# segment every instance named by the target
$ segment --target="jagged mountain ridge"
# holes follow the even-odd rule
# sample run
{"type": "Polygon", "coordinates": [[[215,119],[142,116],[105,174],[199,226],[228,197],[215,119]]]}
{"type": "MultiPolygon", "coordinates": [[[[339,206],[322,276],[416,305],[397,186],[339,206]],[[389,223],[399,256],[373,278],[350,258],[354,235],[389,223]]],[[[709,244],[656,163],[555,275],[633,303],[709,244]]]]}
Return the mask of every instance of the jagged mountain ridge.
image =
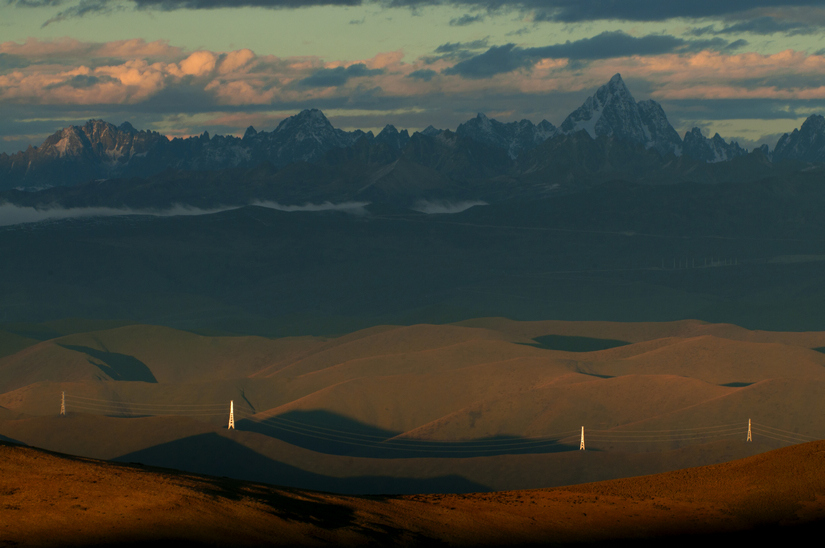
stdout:
{"type": "Polygon", "coordinates": [[[316,162],[295,162],[279,169],[270,163],[219,170],[168,170],[149,177],[120,178],[45,189],[37,192],[14,190],[0,192],[0,201],[34,209],[100,207],[143,209],[166,209],[179,205],[203,208],[246,205],[260,201],[299,205],[309,203],[371,202],[397,208],[408,208],[422,202],[460,203],[481,201],[492,204],[506,201],[539,199],[545,196],[574,193],[616,180],[661,186],[684,182],[713,183],[755,182],[770,177],[783,179],[822,175],[822,169],[800,173],[797,165],[773,165],[761,150],[725,162],[707,163],[686,155],[666,158],[642,145],[604,136],[593,139],[584,131],[556,135],[513,160],[503,148],[488,145],[447,130],[434,135],[413,134],[403,151],[377,139],[360,138],[352,147],[331,149],[316,162]]]}
{"type": "Polygon", "coordinates": [[[820,115],[810,115],[799,129],[794,129],[791,134],[784,134],[779,140],[773,152],[773,161],[792,160],[815,163],[825,162],[825,118],[820,115]]]}
{"type": "Polygon", "coordinates": [[[731,160],[733,158],[746,155],[747,151],[734,141],[728,143],[717,133],[711,138],[707,138],[703,136],[699,128],[695,127],[690,131],[686,133],[683,142],[683,153],[699,160],[709,163],[713,163],[731,160]]]}
{"type": "Polygon", "coordinates": [[[1,188],[51,186],[65,185],[93,179],[123,176],[148,176],[166,169],[211,170],[235,167],[251,167],[266,162],[281,167],[296,162],[315,162],[331,149],[352,146],[361,136],[371,140],[373,135],[361,131],[347,132],[333,127],[320,110],[310,109],[285,119],[271,133],[248,128],[242,138],[231,136],[210,136],[208,131],[197,137],[170,139],[156,132],[135,130],[128,122],[117,127],[102,120],[91,120],[83,126],[70,126],[48,137],[41,146],[11,155],[0,154],[1,188]]]}
{"type": "Polygon", "coordinates": [[[518,122],[504,123],[489,118],[480,112],[477,117],[459,125],[455,133],[460,136],[467,137],[475,141],[501,148],[506,149],[510,158],[515,159],[523,152],[534,148],[543,142],[559,133],[558,129],[546,120],[542,120],[537,126],[528,120],[524,119],[518,122]]]}
{"type": "MultiPolygon", "coordinates": [[[[380,145],[380,149],[369,153],[370,163],[381,162],[387,165],[398,160],[413,140],[407,131],[388,125],[377,135],[359,130],[348,132],[334,127],[319,109],[310,109],[285,119],[272,132],[256,131],[251,125],[241,137],[203,134],[198,137],[169,139],[157,132],[137,130],[126,122],[118,127],[101,120],[91,120],[84,125],[66,128],[47,138],[42,145],[12,155],[0,154],[0,188],[62,186],[97,179],[152,176],[166,169],[203,171],[254,167],[268,162],[277,170],[296,163],[319,163],[331,151],[352,148],[362,139],[368,147],[380,145]]],[[[734,142],[728,143],[718,135],[707,140],[696,127],[681,140],[659,104],[652,100],[636,102],[620,76],[616,74],[557,128],[545,120],[536,125],[527,120],[503,123],[481,114],[459,126],[454,133],[430,126],[419,134],[430,138],[444,138],[443,143],[452,142],[458,137],[463,145],[453,149],[468,157],[479,156],[470,150],[481,145],[493,158],[483,158],[486,168],[479,170],[471,161],[468,173],[458,174],[458,166],[468,164],[466,160],[449,159],[442,153],[436,158],[424,159],[419,152],[411,153],[419,163],[462,180],[484,173],[484,177],[510,175],[519,170],[519,158],[550,140],[583,131],[592,139],[605,137],[637,145],[657,153],[664,158],[684,155],[706,163],[724,162],[745,155],[747,151],[734,142]]],[[[813,116],[800,129],[783,137],[777,147],[776,160],[825,162],[825,118],[813,116]]],[[[365,152],[354,151],[350,156],[360,156],[365,152]]],[[[623,171],[620,166],[613,164],[609,168],[623,171]]],[[[762,155],[770,159],[769,151],[762,150],[762,155]]]]}

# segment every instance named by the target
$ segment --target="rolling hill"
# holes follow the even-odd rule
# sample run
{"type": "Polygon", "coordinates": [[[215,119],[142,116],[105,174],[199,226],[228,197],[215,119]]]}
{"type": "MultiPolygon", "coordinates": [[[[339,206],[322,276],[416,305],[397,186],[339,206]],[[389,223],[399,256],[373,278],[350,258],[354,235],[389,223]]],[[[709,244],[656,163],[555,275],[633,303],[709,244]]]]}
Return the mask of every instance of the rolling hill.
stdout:
{"type": "Polygon", "coordinates": [[[820,396],[825,380],[825,333],[751,331],[734,325],[687,321],[656,323],[566,322],[518,322],[497,317],[443,325],[377,326],[335,337],[263,337],[198,334],[164,327],[134,324],[61,335],[36,342],[0,359],[0,436],[31,445],[80,456],[135,462],[282,485],[352,493],[401,492],[460,492],[546,487],[630,476],[727,461],[824,436],[825,405],[820,396]],[[236,429],[226,430],[230,399],[234,402],[236,429]],[[585,428],[587,452],[578,451],[581,427],[585,428]],[[754,442],[745,442],[749,418],[753,424],[754,442]],[[57,415],[65,392],[67,416],[57,415]]]}

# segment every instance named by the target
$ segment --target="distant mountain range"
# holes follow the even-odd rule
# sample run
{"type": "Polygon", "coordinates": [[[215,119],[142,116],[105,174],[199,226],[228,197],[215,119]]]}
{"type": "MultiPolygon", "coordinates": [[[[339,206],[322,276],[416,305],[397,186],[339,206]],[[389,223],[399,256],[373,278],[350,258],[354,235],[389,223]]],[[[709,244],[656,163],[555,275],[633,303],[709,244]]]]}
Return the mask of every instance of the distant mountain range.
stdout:
{"type": "MultiPolygon", "coordinates": [[[[63,187],[107,179],[118,179],[105,192],[166,184],[172,179],[179,182],[179,203],[194,203],[183,181],[196,172],[200,182],[206,177],[216,185],[234,184],[230,204],[256,198],[295,201],[361,199],[407,202],[425,199],[495,199],[577,189],[607,180],[620,179],[651,183],[688,181],[713,182],[759,178],[776,171],[797,171],[812,163],[825,163],[825,118],[813,114],[800,128],[782,137],[772,152],[765,146],[750,153],[735,142],[727,142],[717,134],[708,139],[695,127],[680,139],[660,105],[652,100],[636,102],[618,73],[556,127],[545,119],[536,125],[527,120],[504,123],[480,115],[458,126],[455,132],[430,128],[412,135],[389,124],[378,135],[358,130],[349,132],[334,128],[320,110],[306,110],[284,120],[270,133],[249,127],[242,137],[203,134],[198,137],[169,139],[160,133],[136,129],[127,122],[118,127],[101,120],[91,120],[83,126],[70,126],[50,136],[40,145],[12,155],[0,154],[0,190],[63,187]]],[[[52,200],[65,205],[67,193],[48,194],[52,200]]],[[[7,194],[2,200],[18,203],[27,200],[7,194]]],[[[210,195],[209,184],[199,187],[200,194],[210,195]]],[[[122,199],[105,205],[128,205],[129,199],[122,199]]],[[[146,205],[160,205],[150,199],[146,205]]]]}

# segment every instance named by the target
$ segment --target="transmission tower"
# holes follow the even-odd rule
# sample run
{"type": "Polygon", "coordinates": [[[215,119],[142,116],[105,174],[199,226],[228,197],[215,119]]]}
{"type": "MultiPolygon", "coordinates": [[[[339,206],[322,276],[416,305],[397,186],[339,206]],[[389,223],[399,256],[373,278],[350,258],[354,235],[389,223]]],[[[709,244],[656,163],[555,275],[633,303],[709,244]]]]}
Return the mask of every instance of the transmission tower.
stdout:
{"type": "Polygon", "coordinates": [[[752,442],[751,420],[752,419],[749,419],[747,436],[746,442],[752,442]]]}
{"type": "Polygon", "coordinates": [[[581,436],[580,447],[579,449],[583,451],[584,449],[585,451],[584,429],[584,428],[582,425],[581,432],[581,436]]]}
{"type": "Polygon", "coordinates": [[[65,391],[62,392],[61,402],[60,415],[64,415],[66,414],[65,407],[65,391]]]}
{"type": "Polygon", "coordinates": [[[229,416],[228,429],[235,429],[234,418],[234,402],[232,399],[230,402],[230,412],[229,416]]]}

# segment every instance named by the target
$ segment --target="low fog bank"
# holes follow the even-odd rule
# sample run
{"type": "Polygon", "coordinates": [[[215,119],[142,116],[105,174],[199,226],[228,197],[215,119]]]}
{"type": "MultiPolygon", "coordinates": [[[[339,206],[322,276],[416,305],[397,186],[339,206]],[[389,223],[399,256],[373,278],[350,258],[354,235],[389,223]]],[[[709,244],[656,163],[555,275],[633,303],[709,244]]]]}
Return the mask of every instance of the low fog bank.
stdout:
{"type": "Polygon", "coordinates": [[[460,213],[476,206],[484,206],[489,204],[480,200],[456,202],[442,201],[434,201],[420,200],[410,207],[412,210],[427,214],[451,214],[460,213]]]}
{"type": "MultiPolygon", "coordinates": [[[[0,226],[7,226],[57,220],[83,218],[125,216],[133,215],[162,217],[181,216],[208,215],[242,208],[246,206],[221,206],[207,209],[184,205],[175,205],[166,209],[151,209],[104,207],[85,207],[67,208],[60,206],[39,207],[21,206],[3,202],[0,206],[0,226]]],[[[284,205],[270,201],[254,201],[248,205],[268,208],[285,212],[311,212],[338,211],[355,215],[368,215],[367,207],[371,202],[352,202],[332,203],[327,201],[319,204],[308,203],[300,205],[284,205]]],[[[419,201],[409,209],[426,214],[450,214],[459,213],[475,206],[488,204],[482,201],[444,202],[419,201]]]]}
{"type": "Polygon", "coordinates": [[[282,205],[276,202],[268,201],[255,201],[249,205],[264,207],[287,212],[306,212],[329,211],[340,211],[359,215],[367,213],[366,206],[370,205],[370,202],[344,202],[336,204],[326,201],[320,204],[286,205],[282,205]]]}
{"type": "MultiPolygon", "coordinates": [[[[238,209],[245,206],[224,206],[206,209],[183,205],[176,205],[167,209],[144,209],[101,207],[64,208],[59,206],[39,208],[6,203],[0,205],[0,226],[6,226],[55,220],[82,218],[124,216],[133,215],[162,217],[196,215],[208,215],[238,209]]],[[[275,202],[254,202],[253,205],[288,212],[340,211],[356,214],[362,214],[366,213],[365,207],[369,202],[351,202],[336,204],[325,202],[321,204],[287,205],[282,205],[275,202]]]]}
{"type": "Polygon", "coordinates": [[[105,217],[135,215],[166,216],[193,215],[202,215],[215,213],[232,209],[237,207],[228,207],[209,209],[203,209],[184,206],[175,206],[171,208],[162,210],[97,207],[65,208],[59,207],[39,208],[9,204],[0,204],[0,226],[5,226],[54,220],[94,217],[105,217]]]}

